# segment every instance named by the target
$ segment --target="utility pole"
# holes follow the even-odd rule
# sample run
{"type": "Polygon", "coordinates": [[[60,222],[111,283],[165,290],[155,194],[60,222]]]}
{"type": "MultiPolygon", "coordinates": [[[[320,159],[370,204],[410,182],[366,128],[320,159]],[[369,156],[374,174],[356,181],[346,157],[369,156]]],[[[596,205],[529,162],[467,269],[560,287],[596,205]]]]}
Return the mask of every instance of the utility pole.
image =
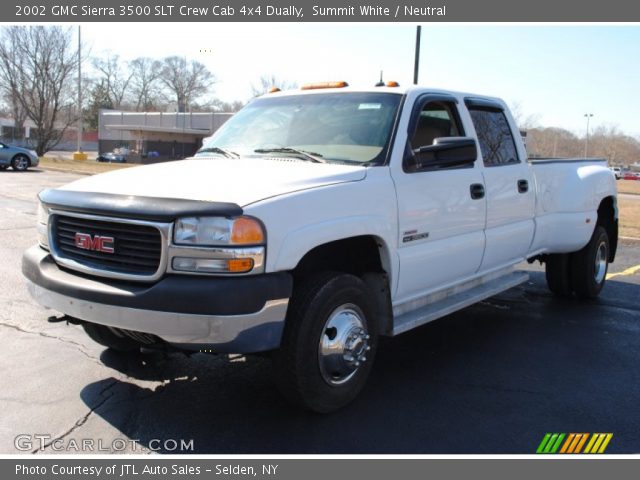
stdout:
{"type": "Polygon", "coordinates": [[[586,158],[588,158],[589,135],[589,128],[590,118],[594,116],[592,113],[585,113],[584,116],[587,119],[586,128],[585,151],[584,156],[586,158]]]}
{"type": "Polygon", "coordinates": [[[414,85],[418,83],[419,69],[420,48],[421,30],[421,26],[417,25],[416,36],[415,54],[414,69],[414,79],[413,81],[414,85]]]}
{"type": "Polygon", "coordinates": [[[87,160],[88,156],[82,150],[83,125],[82,112],[82,96],[81,73],[81,63],[82,59],[81,52],[81,26],[78,24],[78,66],[77,89],[78,112],[77,125],[77,148],[73,155],[73,160],[87,160]]]}

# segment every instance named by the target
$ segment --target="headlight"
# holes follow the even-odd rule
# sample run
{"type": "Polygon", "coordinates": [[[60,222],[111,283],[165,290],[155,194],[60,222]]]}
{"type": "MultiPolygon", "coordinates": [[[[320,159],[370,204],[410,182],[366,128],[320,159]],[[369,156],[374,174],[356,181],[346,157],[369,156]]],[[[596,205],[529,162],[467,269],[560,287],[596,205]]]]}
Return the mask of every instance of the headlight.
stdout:
{"type": "Polygon", "coordinates": [[[260,222],[250,217],[243,217],[234,218],[212,217],[191,217],[178,219],[175,224],[174,233],[174,242],[178,245],[203,246],[257,245],[265,243],[265,232],[260,222]]]}
{"type": "Polygon", "coordinates": [[[37,234],[38,242],[42,247],[47,249],[49,248],[48,237],[48,232],[49,212],[46,206],[39,202],[37,212],[37,234]]]}

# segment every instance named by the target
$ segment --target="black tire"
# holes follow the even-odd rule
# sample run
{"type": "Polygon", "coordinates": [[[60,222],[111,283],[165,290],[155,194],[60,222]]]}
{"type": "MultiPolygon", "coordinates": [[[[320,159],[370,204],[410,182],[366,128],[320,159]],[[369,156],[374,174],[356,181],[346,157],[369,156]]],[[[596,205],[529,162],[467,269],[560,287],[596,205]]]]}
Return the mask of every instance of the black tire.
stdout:
{"type": "Polygon", "coordinates": [[[127,352],[138,351],[141,345],[140,343],[128,337],[119,336],[111,329],[105,326],[91,323],[83,323],[82,327],[89,337],[97,343],[116,351],[127,352]]]}
{"type": "Polygon", "coordinates": [[[573,293],[571,273],[571,254],[553,254],[548,256],[545,262],[546,278],[548,287],[551,292],[560,297],[570,297],[573,293]]]}
{"type": "Polygon", "coordinates": [[[26,171],[30,165],[30,160],[26,155],[18,154],[13,157],[11,164],[12,168],[16,171],[26,171]]]}
{"type": "Polygon", "coordinates": [[[588,299],[596,298],[602,289],[606,280],[606,275],[608,267],[608,260],[610,251],[608,235],[606,230],[602,225],[597,225],[588,244],[581,250],[573,254],[571,258],[571,264],[572,284],[574,291],[579,298],[588,299]]]}
{"type": "Polygon", "coordinates": [[[371,370],[377,347],[378,332],[371,300],[372,294],[361,279],[353,275],[330,272],[325,272],[309,278],[296,287],[290,304],[280,349],[276,351],[273,358],[277,384],[282,394],[289,402],[306,409],[320,413],[328,413],[344,407],[356,397],[364,386],[371,370]],[[331,345],[339,345],[354,347],[350,349],[341,348],[339,355],[321,354],[323,344],[327,353],[331,345]]]}

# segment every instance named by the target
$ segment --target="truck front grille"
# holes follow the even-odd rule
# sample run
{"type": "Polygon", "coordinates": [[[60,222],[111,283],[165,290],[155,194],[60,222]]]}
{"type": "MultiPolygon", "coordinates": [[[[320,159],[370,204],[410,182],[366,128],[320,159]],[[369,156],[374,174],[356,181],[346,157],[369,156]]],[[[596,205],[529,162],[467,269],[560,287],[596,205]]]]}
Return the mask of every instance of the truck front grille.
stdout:
{"type": "Polygon", "coordinates": [[[94,217],[88,218],[61,215],[57,214],[52,217],[51,238],[56,256],[62,259],[71,260],[89,269],[129,275],[152,276],[159,270],[162,255],[162,236],[159,229],[149,225],[99,220],[94,217]],[[84,237],[85,242],[79,241],[79,237],[84,237]]]}

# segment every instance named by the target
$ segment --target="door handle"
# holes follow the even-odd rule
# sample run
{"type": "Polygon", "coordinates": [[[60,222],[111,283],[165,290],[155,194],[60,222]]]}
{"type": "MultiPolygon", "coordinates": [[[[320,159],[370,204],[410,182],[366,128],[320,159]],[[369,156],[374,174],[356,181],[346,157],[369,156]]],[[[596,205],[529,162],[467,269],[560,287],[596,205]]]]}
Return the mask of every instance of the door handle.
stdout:
{"type": "Polygon", "coordinates": [[[517,183],[518,187],[518,192],[522,194],[528,192],[529,187],[528,182],[527,180],[521,179],[520,181],[519,179],[517,183]]]}
{"type": "Polygon", "coordinates": [[[485,189],[483,185],[479,184],[475,183],[477,184],[471,184],[470,187],[470,192],[471,198],[475,200],[477,199],[481,199],[484,197],[485,193],[485,189]]]}

